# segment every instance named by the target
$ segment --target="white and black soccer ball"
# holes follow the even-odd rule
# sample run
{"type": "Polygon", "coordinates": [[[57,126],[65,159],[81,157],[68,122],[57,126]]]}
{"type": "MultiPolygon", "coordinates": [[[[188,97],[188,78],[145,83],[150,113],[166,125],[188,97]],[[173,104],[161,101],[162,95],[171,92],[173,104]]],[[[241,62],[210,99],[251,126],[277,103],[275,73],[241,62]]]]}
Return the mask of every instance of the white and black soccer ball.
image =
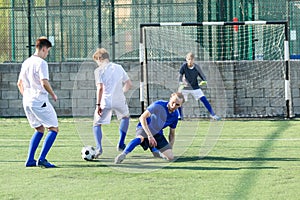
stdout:
{"type": "Polygon", "coordinates": [[[90,161],[94,159],[96,154],[96,149],[92,146],[86,146],[82,148],[81,153],[82,159],[87,160],[85,161],[90,161]]]}

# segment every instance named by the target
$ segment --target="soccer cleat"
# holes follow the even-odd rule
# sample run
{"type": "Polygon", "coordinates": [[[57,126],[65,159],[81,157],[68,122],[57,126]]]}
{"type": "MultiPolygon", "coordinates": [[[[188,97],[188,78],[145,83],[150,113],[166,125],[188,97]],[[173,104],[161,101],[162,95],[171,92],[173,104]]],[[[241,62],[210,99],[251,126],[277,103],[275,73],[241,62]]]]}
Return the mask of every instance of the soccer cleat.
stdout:
{"type": "Polygon", "coordinates": [[[118,151],[122,152],[126,147],[126,145],[124,144],[122,145],[118,145],[117,147],[117,151],[118,151]]]}
{"type": "Polygon", "coordinates": [[[25,166],[26,167],[36,167],[37,165],[37,161],[35,160],[31,160],[29,161],[30,160],[26,161],[25,166]]]}
{"type": "Polygon", "coordinates": [[[43,160],[39,160],[38,162],[38,166],[46,168],[53,168],[57,167],[53,164],[52,164],[45,159],[43,160]]]}
{"type": "Polygon", "coordinates": [[[103,152],[102,149],[100,150],[101,149],[97,149],[95,154],[94,159],[98,159],[100,156],[100,154],[101,156],[103,152]]]}
{"type": "Polygon", "coordinates": [[[126,158],[126,154],[122,153],[118,155],[115,159],[115,164],[119,164],[126,158]]]}
{"type": "Polygon", "coordinates": [[[159,150],[152,152],[153,156],[157,158],[167,159],[166,158],[159,150]]]}
{"type": "Polygon", "coordinates": [[[216,115],[214,115],[212,116],[211,114],[211,118],[217,121],[220,121],[221,119],[222,118],[216,115]]]}

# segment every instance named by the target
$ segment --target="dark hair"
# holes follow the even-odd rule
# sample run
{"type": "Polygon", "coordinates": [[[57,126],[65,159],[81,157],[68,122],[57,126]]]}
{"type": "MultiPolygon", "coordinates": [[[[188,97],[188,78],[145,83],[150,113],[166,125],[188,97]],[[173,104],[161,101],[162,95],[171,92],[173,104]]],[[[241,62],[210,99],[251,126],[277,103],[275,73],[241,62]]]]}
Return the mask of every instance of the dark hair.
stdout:
{"type": "Polygon", "coordinates": [[[52,45],[50,41],[45,37],[41,37],[36,40],[36,44],[35,47],[40,50],[41,49],[44,47],[48,47],[46,48],[52,47],[52,45]]]}

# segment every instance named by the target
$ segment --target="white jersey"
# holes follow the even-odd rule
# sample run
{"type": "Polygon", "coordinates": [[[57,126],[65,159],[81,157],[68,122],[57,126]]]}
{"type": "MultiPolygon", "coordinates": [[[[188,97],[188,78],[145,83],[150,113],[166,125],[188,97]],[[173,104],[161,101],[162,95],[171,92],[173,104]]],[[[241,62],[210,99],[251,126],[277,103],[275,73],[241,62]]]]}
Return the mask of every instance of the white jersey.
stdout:
{"type": "Polygon", "coordinates": [[[48,98],[48,93],[41,84],[41,80],[45,79],[49,80],[48,66],[47,62],[43,59],[37,56],[33,55],[27,59],[23,62],[19,76],[19,80],[22,80],[23,90],[24,88],[23,97],[23,105],[25,113],[30,124],[34,128],[39,127],[42,125],[47,128],[52,127],[58,127],[58,122],[56,113],[48,98]]]}
{"type": "Polygon", "coordinates": [[[23,96],[23,101],[25,104],[30,103],[45,101],[48,101],[48,93],[45,89],[41,84],[40,80],[45,79],[49,80],[48,64],[45,60],[37,56],[33,55],[32,56],[25,60],[22,65],[20,74],[19,75],[19,79],[21,79],[23,84],[24,91],[23,96]]]}
{"type": "Polygon", "coordinates": [[[123,83],[129,79],[128,75],[127,74],[121,65],[114,63],[110,62],[103,68],[99,67],[94,70],[96,85],[100,83],[102,83],[104,87],[103,93],[101,101],[101,106],[103,106],[108,108],[112,108],[118,103],[126,101],[126,98],[123,91],[123,83]]]}

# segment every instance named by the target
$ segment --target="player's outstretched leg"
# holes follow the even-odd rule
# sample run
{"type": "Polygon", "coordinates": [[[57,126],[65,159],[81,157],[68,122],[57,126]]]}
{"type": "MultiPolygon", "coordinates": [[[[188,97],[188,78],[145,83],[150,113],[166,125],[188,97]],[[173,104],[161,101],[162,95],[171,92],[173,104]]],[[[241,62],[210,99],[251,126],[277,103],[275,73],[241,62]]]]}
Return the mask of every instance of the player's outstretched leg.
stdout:
{"type": "Polygon", "coordinates": [[[117,146],[117,150],[119,151],[123,151],[124,150],[126,146],[125,144],[125,140],[129,125],[129,117],[126,117],[122,118],[120,123],[119,130],[120,136],[119,141],[117,146]]]}
{"type": "Polygon", "coordinates": [[[99,156],[103,153],[102,144],[102,132],[101,125],[97,125],[93,127],[93,131],[96,145],[96,150],[95,159],[99,158],[99,156]]]}
{"type": "Polygon", "coordinates": [[[46,160],[46,157],[56,138],[57,134],[57,132],[53,130],[49,130],[49,131],[45,139],[41,152],[38,162],[38,166],[44,167],[47,168],[52,168],[57,167],[53,164],[52,164],[46,160]]]}
{"type": "Polygon", "coordinates": [[[202,96],[200,99],[200,100],[204,105],[209,112],[212,119],[213,117],[213,119],[218,121],[221,120],[221,117],[217,116],[214,112],[210,104],[205,96],[202,96]]]}
{"type": "Polygon", "coordinates": [[[34,158],[35,153],[38,146],[43,136],[43,133],[36,131],[33,135],[30,142],[28,152],[28,156],[27,160],[25,164],[26,167],[32,167],[37,166],[37,162],[34,158]]]}
{"type": "Polygon", "coordinates": [[[131,140],[127,146],[122,153],[118,155],[115,159],[115,164],[120,164],[126,157],[126,155],[133,151],[134,148],[140,144],[141,144],[141,138],[137,137],[135,139],[131,140]]]}

